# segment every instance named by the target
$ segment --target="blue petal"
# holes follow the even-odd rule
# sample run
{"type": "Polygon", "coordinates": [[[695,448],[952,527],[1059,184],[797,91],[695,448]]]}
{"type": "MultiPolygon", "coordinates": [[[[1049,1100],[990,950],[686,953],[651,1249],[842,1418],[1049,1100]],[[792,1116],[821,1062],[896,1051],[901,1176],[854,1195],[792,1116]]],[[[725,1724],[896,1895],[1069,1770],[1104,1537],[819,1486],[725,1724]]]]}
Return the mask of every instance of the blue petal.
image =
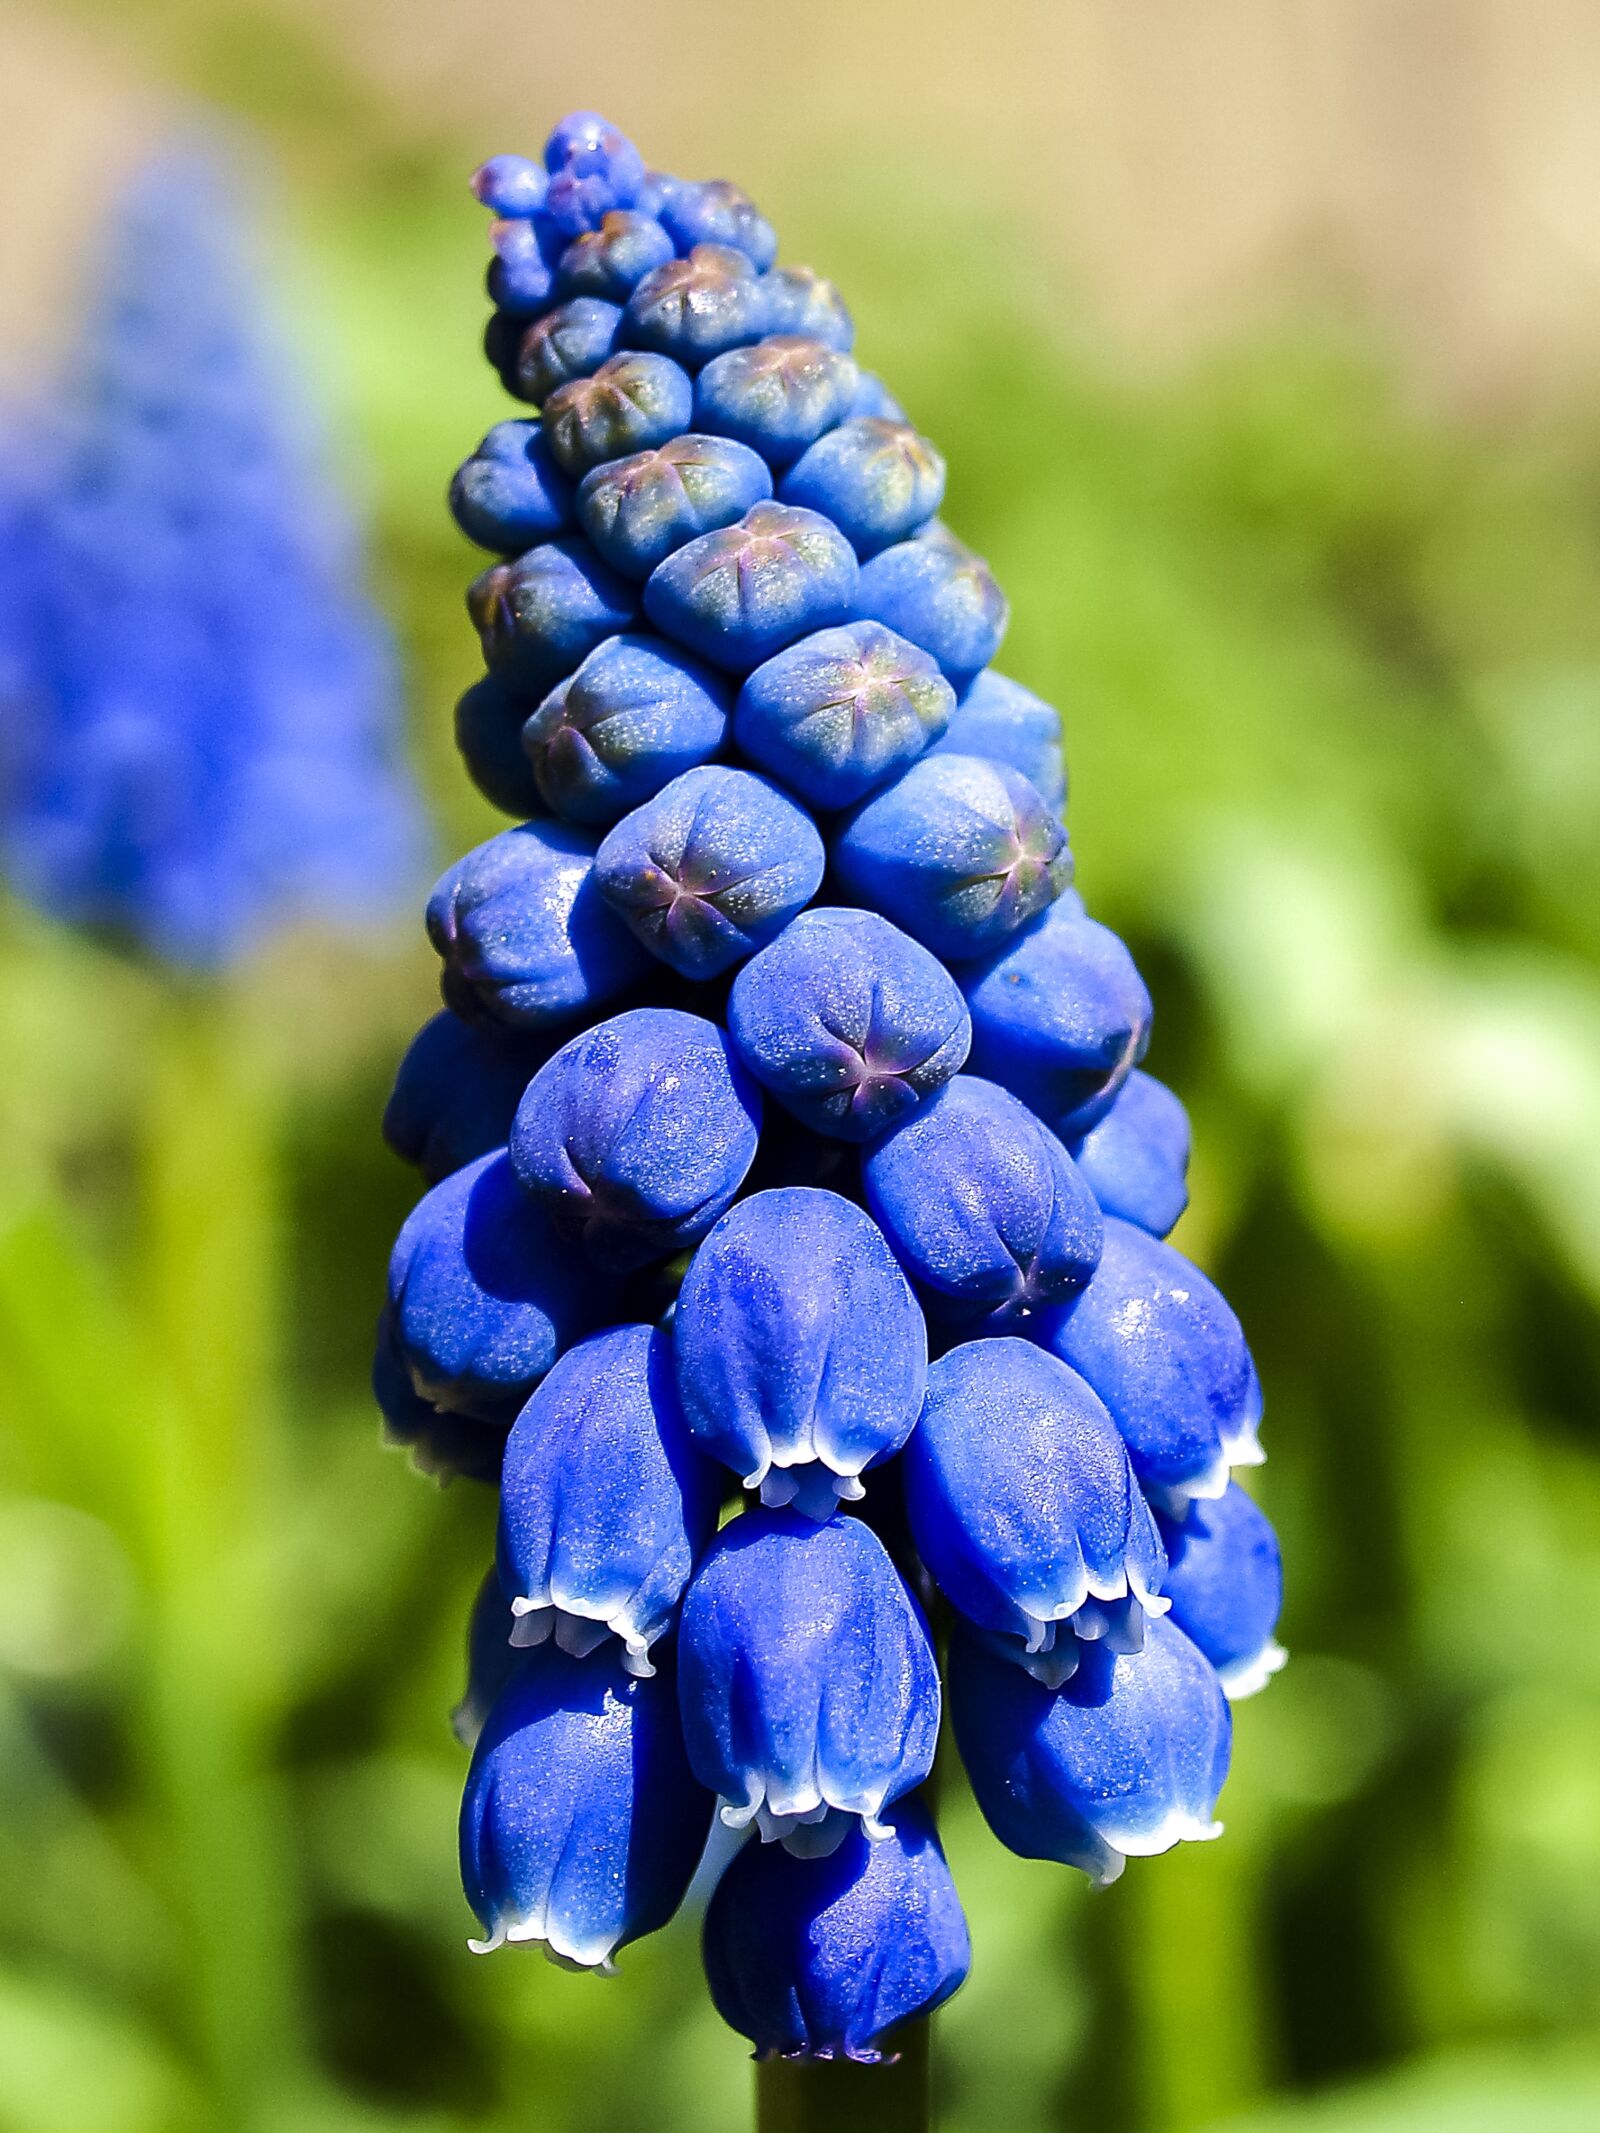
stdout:
{"type": "Polygon", "coordinates": [[[1184,1212],[1188,1199],[1186,1176],[1190,1150],[1189,1123],[1182,1103],[1165,1085],[1137,1069],[1131,1073],[1111,1105],[1091,1128],[1070,1144],[1079,1169],[1104,1211],[1164,1238],[1184,1212]]]}
{"type": "Polygon", "coordinates": [[[472,1748],[480,1736],[494,1703],[524,1662],[521,1651],[510,1641],[514,1619],[495,1569],[491,1568],[478,1589],[469,1623],[467,1642],[467,1678],[463,1694],[451,1715],[452,1730],[463,1747],[472,1748]]]}
{"type": "Polygon", "coordinates": [[[1258,1691],[1288,1656],[1273,1638],[1282,1600],[1282,1569],[1278,1541],[1263,1512],[1236,1483],[1215,1501],[1190,1503],[1183,1518],[1158,1520],[1170,1563],[1166,1583],[1174,1623],[1197,1645],[1217,1671],[1229,1700],[1238,1701],[1258,1691]]]}
{"type": "Polygon", "coordinates": [[[679,1387],[686,1418],[702,1445],[772,1503],[795,1501],[818,1517],[827,1517],[836,1497],[859,1498],[862,1471],[898,1450],[916,1423],[926,1380],[926,1330],[909,1286],[880,1232],[862,1210],[832,1192],[792,1186],[758,1193],[729,1210],[700,1246],[681,1286],[674,1321],[679,1387]]]}
{"type": "MultiPolygon", "coordinates": [[[[767,334],[798,335],[822,341],[830,347],[848,354],[854,343],[854,329],[849,310],[834,283],[807,267],[776,267],[764,277],[767,334]]],[[[864,411],[853,404],[850,413],[864,411]]]]}
{"type": "Polygon", "coordinates": [[[1066,1366],[1026,1341],[1006,1337],[968,1342],[932,1364],[922,1417],[903,1454],[907,1507],[918,1552],[947,1597],[974,1623],[1004,1635],[1006,1653],[1052,1686],[1073,1672],[1080,1640],[1104,1637],[1113,1650],[1139,1650],[1147,1618],[1163,1613],[1161,1545],[1112,1419],[1088,1385],[1066,1366]]]}
{"type": "Polygon", "coordinates": [[[964,1914],[930,1818],[918,1801],[907,1798],[885,1816],[888,1834],[876,1841],[853,1833],[826,1859],[801,1859],[776,1846],[747,1846],[722,1877],[706,1914],[703,1947],[710,1994],[724,2020],[751,2040],[758,2056],[874,2063],[883,2058],[885,2034],[914,2017],[929,2015],[960,1987],[970,1966],[970,1943],[964,1914]]]}
{"type": "Polygon", "coordinates": [[[669,1627],[694,1563],[717,1527],[719,1472],[698,1454],[684,1424],[676,1395],[670,1337],[646,1325],[624,1325],[597,1334],[563,1356],[526,1404],[508,1440],[502,1477],[498,1555],[501,1581],[515,1617],[514,1643],[533,1646],[553,1633],[558,1646],[581,1656],[609,1633],[620,1639],[629,1673],[650,1674],[649,1648],[669,1627]]]}
{"type": "Polygon", "coordinates": [[[1008,764],[1029,779],[1053,813],[1061,814],[1066,796],[1060,717],[1054,708],[1025,688],[992,669],[984,669],[963,690],[944,736],[934,744],[934,752],[973,755],[1008,764]]]}
{"type": "Polygon", "coordinates": [[[447,1011],[435,1015],[416,1035],[403,1057],[381,1122],[385,1141],[401,1159],[418,1167],[432,1185],[480,1156],[505,1146],[524,1089],[549,1055],[550,1043],[487,1023],[468,1024],[447,1011]]]}
{"type": "Polygon", "coordinates": [[[441,1408],[418,1392],[396,1335],[392,1314],[386,1309],[380,1318],[371,1377],[372,1392],[381,1414],[384,1443],[409,1452],[416,1471],[436,1479],[442,1485],[460,1476],[497,1485],[511,1419],[510,1412],[497,1409],[494,1418],[486,1420],[441,1408]]]}
{"type": "Polygon", "coordinates": [[[1008,605],[986,563],[935,520],[915,537],[882,550],[863,567],[857,612],[882,622],[930,652],[953,681],[965,681],[991,662],[1000,646],[1008,620],[1008,605]]]}
{"type": "Polygon", "coordinates": [[[501,676],[489,674],[468,688],[457,702],[454,725],[457,747],[469,776],[490,804],[521,821],[544,813],[544,806],[522,743],[523,727],[539,700],[511,687],[501,676]]]}
{"type": "Polygon", "coordinates": [[[974,1631],[961,1631],[951,1643],[950,1690],[957,1741],[980,1808],[999,1841],[1023,1856],[1075,1865],[1102,1885],[1118,1877],[1128,1857],[1155,1856],[1183,1840],[1206,1840],[1222,1833],[1213,1811],[1228,1769],[1231,1740],[1230,1711],[1212,1667],[1184,1634],[1164,1618],[1150,1622],[1144,1646],[1137,1655],[1118,1655],[1102,1643],[1085,1646],[1076,1673],[1054,1691],[994,1652],[974,1631]]]}
{"type": "Polygon", "coordinates": [[[869,1208],[933,1312],[950,1321],[984,1319],[988,1330],[1001,1330],[1079,1292],[1090,1278],[1101,1254],[1102,1224],[1095,1202],[1060,1142],[1020,1101],[990,1082],[961,1073],[863,1156],[863,1175],[869,1208]]]}
{"type": "Polygon", "coordinates": [[[883,1836],[882,1809],[925,1778],[932,1766],[940,1715],[940,1686],[933,1649],[920,1611],[875,1534],[858,1520],[842,1516],[818,1525],[797,1511],[751,1508],[722,1529],[683,1601],[679,1651],[682,1711],[690,1761],[699,1780],[722,1798],[722,1821],[733,1828],[757,1824],[765,1841],[781,1840],[805,1856],[818,1855],[837,1846],[856,1816],[869,1836],[883,1836]]]}

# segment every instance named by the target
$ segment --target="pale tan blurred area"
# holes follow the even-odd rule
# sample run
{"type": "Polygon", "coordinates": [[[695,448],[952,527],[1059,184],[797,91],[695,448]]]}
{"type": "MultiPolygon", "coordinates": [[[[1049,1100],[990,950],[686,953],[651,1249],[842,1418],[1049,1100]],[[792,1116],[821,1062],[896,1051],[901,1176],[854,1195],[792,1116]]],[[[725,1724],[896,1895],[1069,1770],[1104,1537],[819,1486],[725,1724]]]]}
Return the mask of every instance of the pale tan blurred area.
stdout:
{"type": "MultiPolygon", "coordinates": [[[[809,0],[805,7],[672,5],[672,0],[259,0],[239,22],[277,13],[391,104],[397,133],[532,148],[552,112],[598,100],[663,163],[696,175],[735,170],[759,198],[814,197],[829,171],[889,170],[979,211],[1015,217],[1037,258],[1061,268],[1132,355],[1162,360],[1289,299],[1353,303],[1375,314],[1421,380],[1465,399],[1520,397],[1569,384],[1600,348],[1600,4],[1595,0],[1012,0],[809,0]]],[[[86,17],[8,3],[0,8],[0,118],[18,174],[8,181],[2,268],[23,328],[41,317],[51,235],[82,183],[73,152],[103,153],[108,110],[137,102],[141,65],[158,71],[163,31],[203,15],[224,39],[232,10],[221,1],[86,17]]]]}

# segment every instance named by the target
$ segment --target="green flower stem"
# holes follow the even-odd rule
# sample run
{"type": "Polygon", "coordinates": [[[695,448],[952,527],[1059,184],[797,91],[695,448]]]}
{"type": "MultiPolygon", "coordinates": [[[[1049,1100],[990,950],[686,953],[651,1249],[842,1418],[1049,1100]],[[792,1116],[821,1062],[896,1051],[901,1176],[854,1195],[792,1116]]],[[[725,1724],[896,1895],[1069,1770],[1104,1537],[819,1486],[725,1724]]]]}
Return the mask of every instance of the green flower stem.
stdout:
{"type": "Polygon", "coordinates": [[[177,1918],[188,1945],[191,2043],[215,2093],[219,2123],[248,2128],[260,2098],[293,2082],[303,2029],[295,1988],[293,1849],[270,1734],[281,1699],[282,1600],[276,1573],[285,1498],[282,1423],[274,1404],[280,1238],[274,1158],[275,1101],[235,1002],[222,992],[177,992],[163,1003],[151,1066],[142,1153],[143,1216],[136,1275],[159,1418],[146,1477],[152,1582],[146,1746],[177,1918]]]}
{"type": "Polygon", "coordinates": [[[756,2133],[926,2133],[931,2124],[931,2020],[907,2024],[891,2041],[899,2056],[893,2064],[865,2066],[842,2062],[804,2064],[780,2060],[761,2062],[756,2069],[756,2133]]]}

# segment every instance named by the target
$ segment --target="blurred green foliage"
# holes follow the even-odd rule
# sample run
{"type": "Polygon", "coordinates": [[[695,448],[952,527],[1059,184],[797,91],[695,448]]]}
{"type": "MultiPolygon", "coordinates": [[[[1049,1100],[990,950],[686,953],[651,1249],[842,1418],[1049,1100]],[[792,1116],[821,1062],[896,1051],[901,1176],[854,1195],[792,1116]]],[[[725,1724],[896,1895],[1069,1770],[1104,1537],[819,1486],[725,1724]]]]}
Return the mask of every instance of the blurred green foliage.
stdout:
{"type": "MultiPolygon", "coordinates": [[[[975,1976],[940,2024],[947,2127],[1273,2133],[1574,2133],[1600,2116],[1600,985],[1600,444],[1577,419],[1538,433],[1455,435],[1412,414],[1354,333],[1325,323],[1259,338],[1179,381],[1124,387],[1024,259],[907,181],[840,171],[781,219],[854,300],[864,353],[950,456],[953,522],[991,556],[1015,608],[1005,666],[1064,708],[1081,881],[1096,911],[1129,935],[1159,1003],[1153,1066],[1190,1101],[1199,1145],[1193,1207],[1177,1240],[1220,1278],[1250,1330],[1268,1393],[1265,1500],[1286,1542],[1292,1667],[1240,1715],[1226,1841],[1136,1867],[1108,1894],[998,1850],[950,1775],[946,1833],[975,1927],[975,1976]]],[[[628,1953],[614,1984],[570,1977],[526,1954],[471,1960],[452,1849],[462,1759],[448,1732],[466,1610],[493,1541],[490,1502],[465,1484],[439,1495],[377,1445],[364,1368],[385,1251],[414,1187],[375,1138],[389,1066],[431,996],[422,932],[365,954],[292,941],[218,999],[186,996],[14,910],[0,956],[0,2117],[3,2133],[528,2132],[742,2125],[748,2071],[702,1997],[689,1923],[628,1953]]],[[[459,180],[484,143],[400,150],[335,81],[280,102],[263,61],[261,101],[300,182],[284,271],[307,340],[373,482],[379,585],[410,647],[417,757],[450,852],[495,826],[454,764],[448,710],[474,663],[460,592],[475,564],[442,511],[444,481],[500,405],[474,350],[482,231],[459,180]]]]}

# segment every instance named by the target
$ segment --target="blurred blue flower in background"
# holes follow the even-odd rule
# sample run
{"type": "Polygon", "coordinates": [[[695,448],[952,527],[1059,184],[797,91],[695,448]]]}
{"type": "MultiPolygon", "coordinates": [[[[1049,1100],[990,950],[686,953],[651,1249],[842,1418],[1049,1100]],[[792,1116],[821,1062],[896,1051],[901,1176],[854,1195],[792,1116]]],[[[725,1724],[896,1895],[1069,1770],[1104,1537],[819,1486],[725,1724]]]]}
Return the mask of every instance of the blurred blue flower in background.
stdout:
{"type": "Polygon", "coordinates": [[[275,928],[312,916],[358,927],[383,919],[410,888],[422,841],[419,804],[398,756],[398,684],[388,631],[359,588],[350,528],[321,472],[287,362],[264,321],[245,206],[219,156],[185,146],[144,167],[113,208],[90,284],[95,294],[70,373],[36,443],[4,531],[6,595],[0,670],[9,740],[0,763],[0,848],[15,886],[50,915],[130,941],[176,965],[205,970],[235,961],[275,928]]]}

